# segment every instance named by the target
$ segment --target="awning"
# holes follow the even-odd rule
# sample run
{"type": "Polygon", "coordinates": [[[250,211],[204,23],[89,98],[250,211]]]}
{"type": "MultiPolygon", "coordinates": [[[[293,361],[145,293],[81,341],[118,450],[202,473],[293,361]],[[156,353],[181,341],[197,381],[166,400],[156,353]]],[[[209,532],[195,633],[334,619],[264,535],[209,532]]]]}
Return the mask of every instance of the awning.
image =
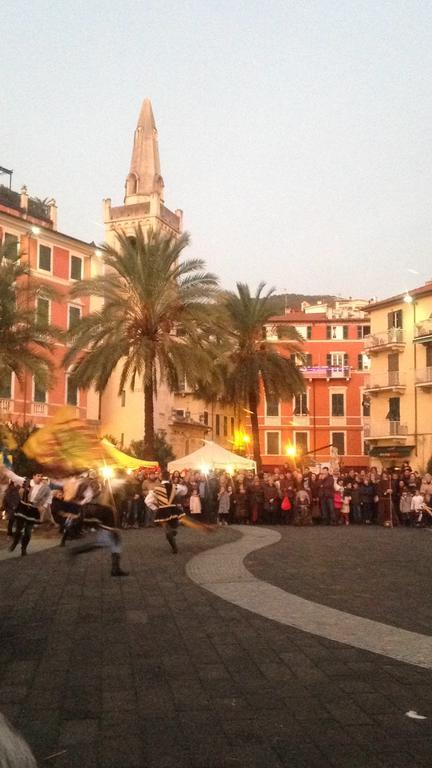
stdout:
{"type": "Polygon", "coordinates": [[[369,456],[391,458],[396,458],[409,457],[414,446],[398,445],[393,446],[375,446],[369,450],[369,456]]]}

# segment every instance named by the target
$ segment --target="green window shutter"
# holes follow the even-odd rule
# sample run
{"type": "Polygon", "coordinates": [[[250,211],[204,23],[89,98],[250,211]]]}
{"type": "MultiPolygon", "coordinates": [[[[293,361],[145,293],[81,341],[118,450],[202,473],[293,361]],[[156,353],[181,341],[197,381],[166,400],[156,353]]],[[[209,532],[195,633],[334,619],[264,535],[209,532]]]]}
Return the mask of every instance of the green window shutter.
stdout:
{"type": "Polygon", "coordinates": [[[346,339],[348,338],[348,327],[349,326],[345,325],[343,327],[343,338],[346,339]]]}

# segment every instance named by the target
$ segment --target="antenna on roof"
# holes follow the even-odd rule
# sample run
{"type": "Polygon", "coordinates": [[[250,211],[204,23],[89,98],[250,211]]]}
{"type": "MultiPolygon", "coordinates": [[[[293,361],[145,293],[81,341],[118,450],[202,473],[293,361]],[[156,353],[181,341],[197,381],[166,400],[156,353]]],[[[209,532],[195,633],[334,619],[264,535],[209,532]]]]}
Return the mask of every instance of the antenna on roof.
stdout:
{"type": "Polygon", "coordinates": [[[9,177],[9,189],[11,189],[12,179],[13,170],[10,170],[0,166],[0,176],[4,175],[8,175],[9,177]]]}

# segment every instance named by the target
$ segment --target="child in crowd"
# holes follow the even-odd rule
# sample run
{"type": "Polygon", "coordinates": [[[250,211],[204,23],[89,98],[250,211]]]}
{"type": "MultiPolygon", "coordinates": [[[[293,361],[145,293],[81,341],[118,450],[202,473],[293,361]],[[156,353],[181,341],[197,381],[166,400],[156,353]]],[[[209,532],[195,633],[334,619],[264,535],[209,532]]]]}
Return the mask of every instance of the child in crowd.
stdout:
{"type": "Polygon", "coordinates": [[[312,525],[311,503],[309,493],[304,489],[300,489],[296,494],[295,505],[296,509],[295,524],[304,526],[305,525],[312,525]]]}
{"type": "Polygon", "coordinates": [[[424,498],[419,489],[416,489],[411,502],[411,517],[413,524],[417,527],[421,527],[423,519],[423,512],[424,498]]]}
{"type": "Polygon", "coordinates": [[[189,503],[189,510],[191,515],[200,515],[202,511],[201,501],[198,488],[195,483],[192,489],[190,498],[189,503]]]}
{"type": "Polygon", "coordinates": [[[346,487],[343,492],[342,504],[341,513],[341,518],[344,525],[349,525],[350,521],[350,506],[352,499],[352,492],[351,483],[348,483],[346,487]]]}
{"type": "Polygon", "coordinates": [[[230,509],[231,491],[227,486],[226,481],[222,481],[218,495],[218,525],[228,525],[228,517],[230,509]]]}
{"type": "Polygon", "coordinates": [[[412,495],[405,487],[401,494],[399,505],[399,518],[401,525],[408,526],[410,525],[410,520],[412,500],[412,495]]]}

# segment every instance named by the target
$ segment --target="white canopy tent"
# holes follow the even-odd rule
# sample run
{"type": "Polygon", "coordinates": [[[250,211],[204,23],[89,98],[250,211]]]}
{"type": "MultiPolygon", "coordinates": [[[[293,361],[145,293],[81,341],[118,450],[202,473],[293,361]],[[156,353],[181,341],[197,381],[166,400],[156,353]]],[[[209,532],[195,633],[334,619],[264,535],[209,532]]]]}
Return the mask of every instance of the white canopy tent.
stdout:
{"type": "Polygon", "coordinates": [[[186,470],[187,469],[207,472],[214,469],[231,470],[256,470],[256,466],[255,461],[238,455],[227,450],[214,442],[208,441],[204,446],[188,455],[176,460],[172,461],[168,464],[168,468],[169,472],[186,470]]]}

